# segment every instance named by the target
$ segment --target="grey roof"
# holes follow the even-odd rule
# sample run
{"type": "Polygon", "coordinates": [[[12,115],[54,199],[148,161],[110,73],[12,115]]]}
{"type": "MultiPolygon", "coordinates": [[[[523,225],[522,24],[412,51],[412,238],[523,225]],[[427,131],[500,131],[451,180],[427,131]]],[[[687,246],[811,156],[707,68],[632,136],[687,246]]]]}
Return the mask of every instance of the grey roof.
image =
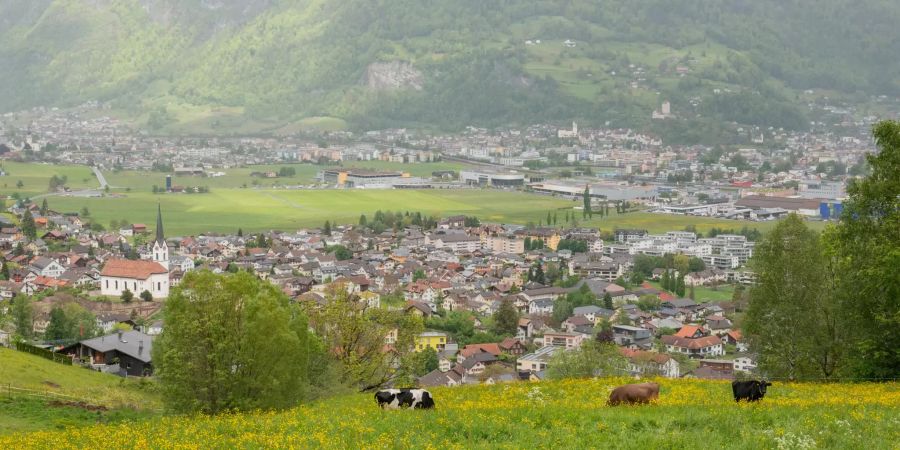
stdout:
{"type": "Polygon", "coordinates": [[[127,355],[144,362],[150,362],[153,341],[155,337],[136,331],[126,331],[121,333],[115,333],[83,341],[80,344],[99,352],[105,352],[114,350],[127,355]],[[143,343],[143,348],[141,349],[141,343],[143,343]]]}

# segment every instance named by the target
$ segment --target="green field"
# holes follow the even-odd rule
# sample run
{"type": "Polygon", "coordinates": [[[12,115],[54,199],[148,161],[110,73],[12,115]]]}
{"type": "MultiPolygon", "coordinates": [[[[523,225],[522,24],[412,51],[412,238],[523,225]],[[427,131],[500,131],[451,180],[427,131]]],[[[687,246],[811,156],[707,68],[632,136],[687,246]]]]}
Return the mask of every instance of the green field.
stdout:
{"type": "MultiPolygon", "coordinates": [[[[313,183],[318,172],[324,169],[338,166],[324,166],[309,164],[282,164],[260,165],[219,170],[215,170],[211,172],[221,171],[227,175],[219,177],[173,176],[173,184],[184,186],[207,186],[211,188],[272,187],[313,183]],[[250,176],[252,172],[278,171],[281,167],[292,167],[297,174],[292,177],[270,179],[250,176]]],[[[365,168],[377,170],[392,170],[408,172],[414,176],[430,178],[433,171],[450,170],[458,171],[465,166],[461,163],[443,162],[406,164],[381,161],[353,161],[342,163],[342,167],[353,168],[365,168]]],[[[108,171],[103,173],[110,185],[120,192],[129,187],[132,191],[152,191],[152,186],[164,187],[166,174],[161,172],[123,171],[108,171]]]]}
{"type": "MultiPolygon", "coordinates": [[[[291,230],[299,228],[321,226],[326,220],[343,224],[357,223],[360,214],[372,215],[377,210],[407,211],[440,216],[462,214],[479,217],[482,221],[525,224],[531,222],[545,221],[548,210],[557,212],[557,226],[563,226],[562,216],[578,202],[518,192],[467,189],[455,190],[334,190],[241,189],[213,188],[210,194],[155,194],[139,190],[103,198],[55,197],[49,199],[50,208],[64,212],[76,212],[86,205],[95,220],[104,225],[113,220],[150,224],[154,223],[157,201],[162,207],[169,235],[209,232],[233,232],[240,228],[247,230],[291,230]]],[[[578,224],[609,230],[616,228],[645,228],[653,232],[678,230],[693,224],[701,232],[713,227],[736,228],[746,225],[766,231],[774,222],[748,222],[636,212],[583,222],[578,224]]]]}
{"type": "Polygon", "coordinates": [[[479,190],[275,190],[238,189],[214,189],[208,194],[172,194],[154,195],[148,192],[131,192],[120,198],[110,197],[101,198],[57,197],[49,200],[50,207],[62,211],[79,211],[83,206],[87,206],[93,218],[106,226],[111,220],[124,220],[134,223],[154,223],[157,201],[161,204],[168,235],[193,234],[205,231],[233,232],[240,228],[246,230],[289,230],[323,225],[326,220],[339,223],[356,223],[361,214],[373,215],[376,210],[408,211],[440,216],[458,214],[476,215],[487,221],[523,223],[530,220],[538,220],[534,213],[567,206],[569,202],[548,197],[540,197],[522,193],[479,190]]]}
{"type": "Polygon", "coordinates": [[[161,403],[152,383],[143,383],[93,371],[79,367],[67,366],[32,355],[0,347],[0,436],[5,433],[90,425],[99,421],[114,422],[144,418],[157,413],[151,411],[161,408],[161,403]],[[59,394],[58,400],[73,402],[81,401],[94,405],[101,405],[110,409],[99,414],[80,407],[52,405],[44,397],[54,397],[53,394],[59,394]],[[24,392],[43,396],[28,395],[24,392]],[[28,389],[23,392],[17,389],[28,389]]]}
{"type": "Polygon", "coordinates": [[[0,436],[0,448],[34,449],[55,448],[343,448],[410,448],[509,449],[542,448],[579,449],[597,448],[672,449],[688,448],[785,449],[831,448],[892,449],[900,442],[900,386],[896,383],[870,384],[793,384],[776,382],[759,404],[734,403],[729,382],[682,379],[658,381],[662,387],[658,404],[634,407],[608,407],[605,403],[611,388],[634,380],[621,378],[532,383],[519,383],[430,389],[436,401],[436,410],[381,411],[370,393],[332,398],[281,413],[268,412],[207,417],[167,417],[135,423],[95,426],[65,432],[53,431],[0,436]]]}
{"type": "MultiPolygon", "coordinates": [[[[695,292],[696,301],[701,303],[708,302],[714,302],[729,301],[732,299],[734,292],[734,285],[720,285],[715,289],[705,286],[697,286],[694,288],[695,292]]],[[[662,289],[659,282],[649,281],[650,285],[657,289],[662,289]]],[[[686,297],[690,289],[689,286],[686,290],[686,297]]]]}
{"type": "Polygon", "coordinates": [[[67,186],[73,189],[96,188],[99,184],[89,167],[77,165],[64,165],[29,163],[21,163],[10,161],[3,161],[0,165],[7,175],[0,177],[0,195],[8,196],[18,192],[22,197],[31,197],[48,192],[50,179],[54,175],[68,177],[67,186]],[[22,181],[22,188],[17,188],[17,181],[22,181]]]}

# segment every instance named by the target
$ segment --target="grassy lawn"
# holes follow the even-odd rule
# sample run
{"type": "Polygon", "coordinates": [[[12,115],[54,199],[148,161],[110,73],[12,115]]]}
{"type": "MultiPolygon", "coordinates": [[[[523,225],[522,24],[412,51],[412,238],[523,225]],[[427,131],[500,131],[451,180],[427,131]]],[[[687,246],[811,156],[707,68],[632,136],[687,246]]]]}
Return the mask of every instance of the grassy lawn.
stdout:
{"type": "MultiPolygon", "coordinates": [[[[734,285],[721,285],[714,289],[704,286],[699,286],[695,287],[695,296],[698,303],[712,302],[731,301],[734,291],[734,285]]],[[[659,282],[649,281],[650,284],[655,288],[662,289],[659,282]]],[[[686,290],[686,296],[688,296],[689,286],[686,290]]]]}
{"type": "Polygon", "coordinates": [[[656,405],[629,407],[610,407],[605,404],[612,387],[634,381],[626,378],[557,381],[430,389],[436,400],[435,410],[380,411],[370,393],[337,397],[279,413],[259,413],[203,417],[167,417],[134,423],[93,426],[71,432],[52,431],[0,436],[0,447],[21,449],[66,448],[166,448],[195,447],[201,442],[203,448],[436,448],[514,449],[527,448],[725,448],[748,449],[789,448],[895,448],[899,438],[900,388],[897,383],[830,385],[774,382],[765,399],[756,404],[734,403],[729,382],[681,379],[661,379],[660,399],[656,405]]]}
{"type": "Polygon", "coordinates": [[[68,179],[67,185],[74,190],[99,187],[99,183],[94,176],[90,168],[86,166],[74,165],[59,165],[28,163],[21,163],[10,161],[3,161],[0,165],[7,175],[0,177],[0,195],[7,196],[17,192],[24,197],[30,197],[48,192],[50,179],[54,175],[61,177],[65,175],[68,179]],[[22,181],[22,188],[17,188],[17,181],[22,181]]]}

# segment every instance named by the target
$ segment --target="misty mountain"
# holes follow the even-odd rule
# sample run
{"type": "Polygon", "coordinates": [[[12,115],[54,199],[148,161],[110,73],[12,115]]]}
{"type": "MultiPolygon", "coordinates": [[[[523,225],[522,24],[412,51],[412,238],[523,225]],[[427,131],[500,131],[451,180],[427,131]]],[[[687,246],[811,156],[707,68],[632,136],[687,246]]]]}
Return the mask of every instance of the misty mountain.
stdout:
{"type": "Polygon", "coordinates": [[[336,117],[360,127],[399,125],[454,128],[472,124],[490,125],[574,119],[634,126],[648,125],[651,111],[664,99],[672,102],[674,110],[756,125],[802,128],[807,124],[799,94],[811,88],[853,98],[900,93],[900,4],[885,0],[508,0],[488,2],[477,0],[0,0],[0,110],[9,111],[35,106],[69,106],[88,100],[110,101],[116,111],[154,129],[189,120],[286,123],[312,117],[336,117]]]}

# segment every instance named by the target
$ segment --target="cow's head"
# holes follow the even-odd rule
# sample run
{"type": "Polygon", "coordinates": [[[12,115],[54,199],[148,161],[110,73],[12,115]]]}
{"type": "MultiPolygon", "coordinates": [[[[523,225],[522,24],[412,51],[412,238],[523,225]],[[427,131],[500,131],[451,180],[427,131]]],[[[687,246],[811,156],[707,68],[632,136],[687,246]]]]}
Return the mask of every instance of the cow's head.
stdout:
{"type": "Polygon", "coordinates": [[[375,398],[379,405],[392,402],[394,399],[396,394],[392,392],[388,391],[379,391],[375,393],[375,398]]]}
{"type": "Polygon", "coordinates": [[[767,391],[767,387],[772,385],[773,384],[769,382],[764,380],[762,381],[757,382],[758,386],[759,392],[761,395],[765,395],[767,391]]]}

